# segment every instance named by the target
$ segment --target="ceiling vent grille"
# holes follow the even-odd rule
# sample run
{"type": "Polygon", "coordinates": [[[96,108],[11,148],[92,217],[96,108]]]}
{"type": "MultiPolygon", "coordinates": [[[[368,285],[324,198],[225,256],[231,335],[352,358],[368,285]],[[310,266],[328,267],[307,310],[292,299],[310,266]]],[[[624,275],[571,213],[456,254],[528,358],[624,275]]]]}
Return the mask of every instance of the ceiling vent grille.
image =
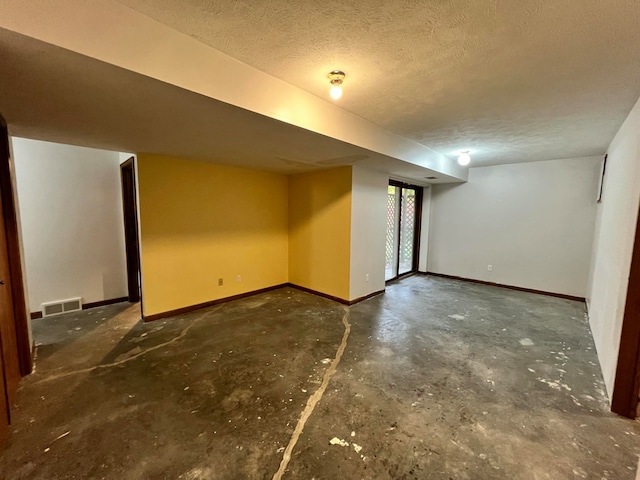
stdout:
{"type": "Polygon", "coordinates": [[[42,311],[43,317],[53,316],[69,312],[78,311],[82,310],[82,299],[80,297],[76,298],[45,303],[42,304],[42,311]]]}

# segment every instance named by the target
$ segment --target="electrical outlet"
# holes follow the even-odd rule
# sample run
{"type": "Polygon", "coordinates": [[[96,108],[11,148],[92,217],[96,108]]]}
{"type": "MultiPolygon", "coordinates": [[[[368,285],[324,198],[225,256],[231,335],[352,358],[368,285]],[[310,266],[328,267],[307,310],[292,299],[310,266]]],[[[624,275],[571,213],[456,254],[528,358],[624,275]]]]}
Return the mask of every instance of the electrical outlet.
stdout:
{"type": "Polygon", "coordinates": [[[369,274],[366,274],[365,277],[366,282],[369,282],[369,274]]]}
{"type": "Polygon", "coordinates": [[[219,278],[218,281],[218,286],[223,286],[223,278],[219,278]]]}
{"type": "Polygon", "coordinates": [[[241,275],[237,275],[236,280],[239,284],[242,280],[242,279],[241,275]]]}
{"type": "Polygon", "coordinates": [[[491,272],[493,267],[491,266],[493,265],[487,265],[487,269],[490,273],[491,272]]]}

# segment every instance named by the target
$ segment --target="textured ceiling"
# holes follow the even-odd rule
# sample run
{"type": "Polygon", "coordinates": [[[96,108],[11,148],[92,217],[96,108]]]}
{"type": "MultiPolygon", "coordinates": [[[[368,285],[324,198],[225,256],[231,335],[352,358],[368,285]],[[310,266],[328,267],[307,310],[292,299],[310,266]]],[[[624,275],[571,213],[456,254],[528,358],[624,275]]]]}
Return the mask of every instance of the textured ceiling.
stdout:
{"type": "Polygon", "coordinates": [[[0,80],[0,109],[9,126],[9,133],[14,136],[127,152],[143,152],[191,158],[285,173],[295,173],[343,165],[359,165],[390,173],[393,177],[410,180],[420,184],[456,182],[460,180],[282,122],[180,88],[7,30],[0,29],[0,64],[4,68],[0,80]],[[426,180],[434,175],[437,180],[426,180]]]}
{"type": "Polygon", "coordinates": [[[228,1],[224,0],[118,0],[140,12],[259,69],[326,99],[328,91],[327,73],[338,67],[347,73],[341,105],[356,114],[394,132],[420,142],[446,155],[455,156],[459,150],[471,149],[474,164],[496,164],[602,154],[640,94],[640,2],[636,0],[461,0],[417,1],[351,0],[319,2],[315,0],[228,1]]]}

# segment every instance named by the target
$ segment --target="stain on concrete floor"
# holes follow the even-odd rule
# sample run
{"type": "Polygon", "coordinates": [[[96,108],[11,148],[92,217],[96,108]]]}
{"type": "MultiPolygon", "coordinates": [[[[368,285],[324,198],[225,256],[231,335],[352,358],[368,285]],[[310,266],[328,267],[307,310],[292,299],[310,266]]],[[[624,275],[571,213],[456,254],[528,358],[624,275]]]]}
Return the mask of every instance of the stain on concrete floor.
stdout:
{"type": "Polygon", "coordinates": [[[137,305],[121,304],[33,322],[37,349],[36,372],[23,380],[14,417],[12,439],[0,459],[0,479],[271,479],[276,474],[304,410],[332,367],[323,395],[308,416],[281,478],[296,479],[634,479],[640,451],[640,424],[611,414],[582,303],[432,277],[414,276],[387,287],[387,293],[347,309],[331,301],[288,288],[161,321],[141,324],[137,305]],[[350,329],[343,356],[337,364],[336,357],[345,336],[345,309],[350,329]]]}

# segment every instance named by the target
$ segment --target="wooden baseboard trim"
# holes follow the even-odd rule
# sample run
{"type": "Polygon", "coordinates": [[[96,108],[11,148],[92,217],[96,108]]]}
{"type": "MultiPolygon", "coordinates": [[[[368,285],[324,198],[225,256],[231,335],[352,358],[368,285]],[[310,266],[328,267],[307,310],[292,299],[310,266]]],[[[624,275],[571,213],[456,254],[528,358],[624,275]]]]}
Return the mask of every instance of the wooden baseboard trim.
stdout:
{"type": "Polygon", "coordinates": [[[347,300],[314,290],[291,283],[283,283],[271,287],[261,288],[261,289],[217,299],[195,305],[175,309],[160,313],[155,313],[152,315],[143,315],[142,319],[146,322],[152,322],[162,318],[173,317],[198,310],[244,298],[250,297],[282,288],[288,287],[293,288],[329,299],[344,305],[354,305],[381,294],[384,290],[374,292],[354,300],[347,300]]]}
{"type": "Polygon", "coordinates": [[[314,295],[329,299],[338,303],[349,306],[354,305],[361,302],[385,292],[385,290],[380,290],[364,296],[357,298],[353,300],[348,300],[338,297],[327,294],[305,287],[300,286],[295,284],[289,283],[288,286],[314,295]]]}
{"type": "Polygon", "coordinates": [[[117,303],[127,302],[128,301],[128,297],[119,297],[117,298],[111,299],[83,304],[82,308],[83,310],[88,309],[100,307],[117,303]]]}
{"type": "Polygon", "coordinates": [[[339,297],[324,293],[305,287],[290,283],[288,283],[287,286],[308,293],[328,299],[344,305],[350,305],[349,301],[339,297]]]}
{"type": "Polygon", "coordinates": [[[349,304],[351,306],[369,299],[379,295],[385,293],[384,289],[369,294],[355,299],[350,301],[349,304]]]}
{"type": "MultiPolygon", "coordinates": [[[[128,301],[128,297],[119,297],[117,298],[109,299],[96,302],[92,302],[88,303],[82,305],[82,310],[100,307],[109,305],[128,301]]],[[[41,311],[34,311],[36,312],[31,312],[30,317],[32,320],[39,319],[43,316],[41,311]]]]}
{"type": "Polygon", "coordinates": [[[143,321],[149,322],[169,317],[180,315],[194,311],[224,303],[225,303],[276,290],[291,285],[287,283],[284,283],[244,293],[218,299],[202,303],[151,315],[143,315],[143,321]]]}
{"type": "Polygon", "coordinates": [[[181,308],[157,314],[143,316],[144,322],[149,322],[164,318],[176,316],[216,305],[233,301],[287,287],[297,289],[315,295],[326,298],[345,305],[350,306],[361,302],[378,295],[384,293],[384,289],[350,301],[304,287],[299,286],[291,283],[285,283],[269,287],[215,300],[181,308]]]}
{"type": "Polygon", "coordinates": [[[526,288],[502,284],[486,281],[473,279],[450,275],[431,272],[418,272],[422,275],[432,276],[450,279],[491,286],[530,293],[554,297],[586,303],[586,299],[584,297],[580,297],[569,295],[526,288]]]}

